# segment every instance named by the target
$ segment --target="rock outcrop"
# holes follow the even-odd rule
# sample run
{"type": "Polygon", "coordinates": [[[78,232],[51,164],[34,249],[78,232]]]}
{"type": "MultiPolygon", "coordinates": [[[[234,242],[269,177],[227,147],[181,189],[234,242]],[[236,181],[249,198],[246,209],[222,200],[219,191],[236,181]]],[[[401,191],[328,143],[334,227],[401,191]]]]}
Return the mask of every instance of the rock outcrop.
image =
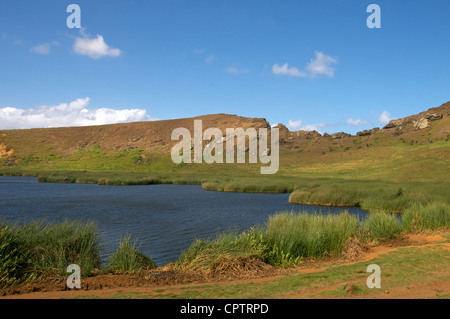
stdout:
{"type": "Polygon", "coordinates": [[[369,130],[365,130],[360,132],[357,132],[356,136],[369,136],[379,131],[380,129],[377,127],[369,130]]]}
{"type": "Polygon", "coordinates": [[[399,127],[403,124],[403,120],[401,119],[397,120],[391,120],[387,125],[382,128],[384,129],[389,129],[399,127]]]}
{"type": "Polygon", "coordinates": [[[331,137],[334,139],[341,139],[346,137],[350,137],[352,135],[344,132],[339,132],[337,133],[331,134],[331,137]]]}

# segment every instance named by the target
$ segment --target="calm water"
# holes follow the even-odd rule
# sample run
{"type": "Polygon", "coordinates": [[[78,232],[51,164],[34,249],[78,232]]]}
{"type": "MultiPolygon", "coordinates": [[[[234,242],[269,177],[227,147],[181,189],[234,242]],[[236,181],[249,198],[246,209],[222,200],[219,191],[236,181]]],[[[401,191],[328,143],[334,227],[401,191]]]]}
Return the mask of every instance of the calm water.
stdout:
{"type": "MultiPolygon", "coordinates": [[[[40,219],[50,222],[56,222],[71,219],[97,222],[104,248],[101,255],[106,256],[117,248],[118,238],[128,233],[138,237],[142,242],[141,251],[152,257],[156,264],[160,265],[176,260],[184,249],[188,248],[195,238],[207,238],[228,230],[242,231],[255,225],[264,223],[268,217],[276,212],[288,210],[300,211],[342,213],[344,208],[328,208],[305,205],[295,205],[288,202],[289,194],[257,194],[204,191],[201,186],[181,185],[117,186],[102,186],[94,184],[60,184],[38,183],[36,178],[22,177],[0,177],[0,220],[5,219],[9,222],[23,222],[40,219]]],[[[351,213],[363,219],[367,213],[358,208],[346,208],[351,213]]]]}

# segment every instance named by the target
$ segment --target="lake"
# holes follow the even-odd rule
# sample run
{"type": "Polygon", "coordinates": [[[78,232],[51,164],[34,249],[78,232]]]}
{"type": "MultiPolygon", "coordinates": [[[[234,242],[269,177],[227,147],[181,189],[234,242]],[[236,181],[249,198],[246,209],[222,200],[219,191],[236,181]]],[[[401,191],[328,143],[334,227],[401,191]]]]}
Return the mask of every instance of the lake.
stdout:
{"type": "Polygon", "coordinates": [[[68,219],[72,220],[95,221],[100,232],[101,243],[104,247],[102,257],[110,255],[116,248],[122,235],[131,234],[141,242],[141,252],[151,257],[158,266],[175,261],[186,248],[197,238],[207,238],[229,230],[243,231],[257,224],[263,224],[269,216],[280,211],[301,211],[340,214],[345,210],[363,219],[368,213],[356,207],[342,208],[292,204],[288,202],[289,194],[265,194],[218,192],[202,190],[201,186],[193,185],[107,186],[93,184],[66,184],[38,183],[36,178],[28,177],[0,177],[0,219],[9,222],[25,222],[35,220],[44,220],[50,222],[56,222],[68,219]]]}

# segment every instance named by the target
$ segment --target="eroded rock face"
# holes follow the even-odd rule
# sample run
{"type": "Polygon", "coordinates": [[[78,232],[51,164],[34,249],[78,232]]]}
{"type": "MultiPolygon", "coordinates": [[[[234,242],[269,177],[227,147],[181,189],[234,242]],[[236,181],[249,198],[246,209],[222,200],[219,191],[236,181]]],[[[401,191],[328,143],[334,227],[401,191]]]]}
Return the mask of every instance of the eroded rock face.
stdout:
{"type": "Polygon", "coordinates": [[[366,130],[359,132],[357,132],[357,136],[369,136],[377,132],[378,130],[379,132],[379,128],[377,127],[378,128],[369,129],[371,130],[366,130]]]}
{"type": "Polygon", "coordinates": [[[384,129],[388,129],[397,127],[402,125],[403,121],[402,119],[398,120],[392,120],[384,127],[382,128],[384,129]]]}
{"type": "Polygon", "coordinates": [[[432,121],[439,120],[443,118],[443,114],[438,115],[433,113],[431,114],[426,114],[425,117],[427,120],[432,121]]]}
{"type": "Polygon", "coordinates": [[[14,152],[14,150],[13,148],[9,148],[4,142],[0,142],[0,158],[7,157],[11,156],[14,152]]]}
{"type": "Polygon", "coordinates": [[[345,137],[350,137],[351,135],[347,133],[343,132],[339,132],[337,133],[331,134],[331,137],[334,139],[341,139],[345,137]]]}
{"type": "Polygon", "coordinates": [[[413,121],[413,125],[415,129],[419,130],[427,128],[431,125],[430,124],[428,120],[425,118],[423,117],[417,120],[418,121],[413,121]]]}

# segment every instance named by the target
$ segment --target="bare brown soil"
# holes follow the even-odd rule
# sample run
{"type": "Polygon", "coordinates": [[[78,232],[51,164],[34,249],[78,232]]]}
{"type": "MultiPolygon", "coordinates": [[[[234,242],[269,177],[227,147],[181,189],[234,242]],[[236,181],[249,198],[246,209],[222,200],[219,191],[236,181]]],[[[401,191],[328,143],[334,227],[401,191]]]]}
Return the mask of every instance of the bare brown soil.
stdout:
{"type": "MultiPolygon", "coordinates": [[[[141,273],[137,275],[123,274],[101,274],[82,279],[81,289],[68,290],[66,286],[65,277],[56,277],[43,279],[29,284],[19,286],[9,289],[0,290],[0,299],[51,299],[80,297],[93,295],[105,298],[121,293],[144,293],[148,295],[156,295],[158,290],[169,288],[174,293],[179,289],[200,284],[217,283],[225,285],[252,283],[261,283],[284,277],[323,271],[334,265],[349,265],[361,262],[369,261],[397,250],[402,247],[423,247],[439,245],[450,250],[450,243],[441,243],[447,239],[440,235],[429,232],[418,234],[405,234],[402,238],[386,242],[380,245],[374,244],[367,246],[352,242],[348,242],[348,248],[342,256],[317,260],[308,260],[300,266],[289,269],[275,269],[258,261],[247,260],[243,263],[242,261],[233,261],[232,266],[221,266],[220,271],[208,274],[198,272],[182,270],[175,270],[171,264],[141,273]]],[[[384,291],[373,298],[421,298],[432,297],[450,293],[450,279],[432,284],[428,283],[396,288],[390,291],[384,291]]],[[[334,290],[340,287],[331,285],[324,287],[308,289],[284,296],[284,298],[300,298],[314,294],[334,290]]],[[[356,279],[349,282],[348,288],[351,297],[352,285],[364,279],[356,279]]]]}

